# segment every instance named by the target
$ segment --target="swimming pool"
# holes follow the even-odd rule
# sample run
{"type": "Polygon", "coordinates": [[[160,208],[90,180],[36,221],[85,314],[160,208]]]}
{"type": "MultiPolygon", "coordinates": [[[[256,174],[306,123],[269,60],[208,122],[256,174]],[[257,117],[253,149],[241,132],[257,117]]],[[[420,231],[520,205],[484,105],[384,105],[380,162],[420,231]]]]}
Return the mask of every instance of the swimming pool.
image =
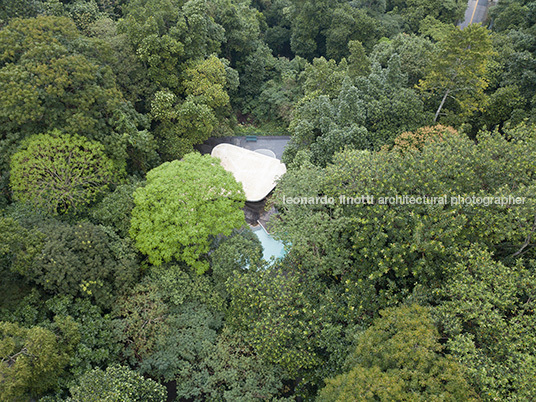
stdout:
{"type": "Polygon", "coordinates": [[[284,246],[282,242],[274,239],[265,231],[263,227],[260,225],[252,229],[259,239],[263,247],[263,259],[270,262],[272,258],[278,259],[284,257],[285,253],[284,246]]]}

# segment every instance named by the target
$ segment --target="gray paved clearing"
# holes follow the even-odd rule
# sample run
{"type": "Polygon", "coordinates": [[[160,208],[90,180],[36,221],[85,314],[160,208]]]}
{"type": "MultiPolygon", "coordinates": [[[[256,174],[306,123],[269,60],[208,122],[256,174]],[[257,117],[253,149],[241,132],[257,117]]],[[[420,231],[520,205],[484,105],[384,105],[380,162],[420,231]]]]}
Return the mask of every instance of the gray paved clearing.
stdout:
{"type": "Polygon", "coordinates": [[[236,136],[232,137],[214,137],[210,138],[202,144],[195,147],[203,154],[210,154],[215,146],[222,143],[226,143],[242,147],[253,151],[259,149],[268,149],[274,152],[277,159],[281,159],[285,147],[290,139],[290,136],[257,136],[257,141],[247,141],[247,136],[236,136]]]}
{"type": "Polygon", "coordinates": [[[462,29],[473,23],[483,23],[487,16],[487,11],[490,5],[488,0],[469,0],[467,10],[466,8],[465,14],[464,21],[458,25],[462,29]]]}

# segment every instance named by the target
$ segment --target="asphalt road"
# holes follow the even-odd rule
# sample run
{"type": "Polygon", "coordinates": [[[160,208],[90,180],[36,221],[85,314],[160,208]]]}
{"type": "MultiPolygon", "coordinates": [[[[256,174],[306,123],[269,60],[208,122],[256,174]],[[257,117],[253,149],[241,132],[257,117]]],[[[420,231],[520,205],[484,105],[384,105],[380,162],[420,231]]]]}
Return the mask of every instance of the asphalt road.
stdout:
{"type": "Polygon", "coordinates": [[[489,0],[468,0],[468,6],[466,10],[464,20],[459,26],[462,29],[473,23],[481,23],[485,20],[487,12],[489,5],[489,0]]]}
{"type": "Polygon", "coordinates": [[[284,149],[290,138],[290,136],[257,136],[257,141],[247,141],[246,136],[237,136],[233,137],[213,137],[202,144],[195,147],[203,154],[211,153],[213,147],[221,143],[227,143],[242,147],[250,150],[267,149],[273,151],[276,156],[276,158],[281,159],[284,149]]]}

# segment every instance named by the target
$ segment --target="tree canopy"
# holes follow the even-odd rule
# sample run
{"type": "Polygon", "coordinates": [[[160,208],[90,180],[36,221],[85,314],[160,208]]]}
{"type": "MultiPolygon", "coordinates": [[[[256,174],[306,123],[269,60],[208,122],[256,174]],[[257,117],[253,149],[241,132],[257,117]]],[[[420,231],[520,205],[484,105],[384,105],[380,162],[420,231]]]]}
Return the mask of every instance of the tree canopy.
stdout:
{"type": "Polygon", "coordinates": [[[25,141],[11,159],[11,186],[16,200],[29,202],[54,214],[59,214],[79,210],[96,200],[121,179],[124,174],[124,170],[105,155],[104,148],[99,142],[89,141],[80,136],[63,134],[56,131],[50,134],[32,136],[25,141]]]}
{"type": "Polygon", "coordinates": [[[192,153],[186,155],[183,159],[165,163],[147,173],[147,184],[135,191],[130,233],[140,251],[147,255],[150,262],[156,265],[176,259],[187,263],[201,273],[208,269],[208,263],[204,259],[211,243],[211,238],[220,234],[227,235],[244,224],[244,216],[240,208],[244,205],[245,197],[241,184],[237,183],[232,174],[224,170],[217,158],[192,153]]]}
{"type": "Polygon", "coordinates": [[[535,292],[536,244],[536,0],[503,0],[489,3],[483,18],[476,12],[463,22],[468,0],[0,0],[0,401],[253,401],[452,400],[517,401],[536,400],[535,292]],[[218,143],[230,143],[254,150],[274,147],[288,168],[262,202],[246,202],[242,185],[209,154],[218,143]],[[265,233],[249,225],[253,209],[271,238],[283,242],[286,255],[269,263],[262,258],[265,233]]]}

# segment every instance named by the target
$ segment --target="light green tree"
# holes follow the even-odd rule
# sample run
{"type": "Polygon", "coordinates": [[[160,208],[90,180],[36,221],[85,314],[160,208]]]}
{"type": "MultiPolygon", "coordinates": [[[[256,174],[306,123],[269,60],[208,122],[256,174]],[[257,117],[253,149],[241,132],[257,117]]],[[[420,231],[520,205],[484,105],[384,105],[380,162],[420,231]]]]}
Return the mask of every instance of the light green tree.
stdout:
{"type": "Polygon", "coordinates": [[[435,113],[434,122],[438,120],[442,110],[449,98],[456,108],[454,112],[459,114],[463,117],[469,115],[476,110],[482,110],[485,104],[486,98],[484,91],[488,84],[487,75],[488,65],[494,53],[492,47],[490,36],[487,29],[477,24],[473,24],[462,30],[456,27],[450,27],[445,35],[439,42],[439,51],[435,53],[430,62],[427,73],[424,79],[420,81],[417,87],[426,94],[435,98],[439,97],[440,101],[435,113]]]}
{"type": "Polygon", "coordinates": [[[79,340],[78,326],[69,318],[56,321],[59,327],[63,331],[60,337],[52,331],[39,326],[24,328],[15,323],[7,322],[0,322],[0,401],[8,401],[27,399],[40,396],[46,391],[54,387],[69,361],[72,348],[79,340]]]}
{"type": "Polygon", "coordinates": [[[110,366],[103,371],[99,368],[86,372],[79,380],[78,385],[74,386],[70,389],[71,397],[67,399],[68,401],[109,402],[162,402],[166,401],[167,394],[166,387],[149,378],[145,378],[140,374],[125,366],[116,366],[110,366]]]}
{"type": "Polygon", "coordinates": [[[156,265],[176,259],[187,263],[201,273],[208,269],[208,262],[203,260],[210,248],[212,237],[221,234],[230,235],[233,229],[241,227],[245,221],[241,208],[244,204],[245,197],[241,184],[237,183],[233,176],[220,165],[220,161],[207,155],[203,156],[192,152],[180,160],[165,163],[147,173],[147,186],[135,190],[130,233],[140,251],[148,256],[151,263],[156,265]]]}
{"type": "Polygon", "coordinates": [[[15,200],[29,202],[54,214],[60,214],[73,211],[77,212],[95,201],[124,176],[124,170],[105,155],[104,146],[96,141],[91,141],[76,135],[68,135],[55,131],[49,134],[35,135],[24,141],[17,152],[11,157],[11,173],[10,182],[15,200]]]}
{"type": "Polygon", "coordinates": [[[322,389],[317,400],[322,402],[365,401],[461,401],[474,401],[479,400],[464,377],[464,368],[450,356],[444,356],[439,333],[432,321],[429,309],[416,305],[388,309],[381,312],[382,317],[375,320],[372,326],[359,335],[355,349],[348,358],[347,365],[351,370],[332,379],[328,379],[326,387],[322,389]]]}

